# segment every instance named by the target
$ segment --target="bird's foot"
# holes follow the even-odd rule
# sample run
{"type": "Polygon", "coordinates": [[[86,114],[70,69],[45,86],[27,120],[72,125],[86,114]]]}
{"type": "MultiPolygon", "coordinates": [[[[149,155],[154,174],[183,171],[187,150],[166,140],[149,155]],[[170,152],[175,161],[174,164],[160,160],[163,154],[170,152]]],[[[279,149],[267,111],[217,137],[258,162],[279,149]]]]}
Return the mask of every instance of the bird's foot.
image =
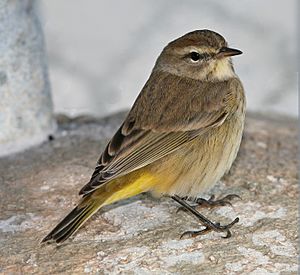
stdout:
{"type": "Polygon", "coordinates": [[[239,221],[239,218],[236,218],[235,220],[230,223],[226,225],[220,225],[220,223],[215,223],[211,222],[209,225],[205,225],[205,228],[201,230],[193,231],[187,231],[183,233],[180,237],[181,240],[184,237],[196,237],[196,236],[205,234],[211,231],[220,232],[226,232],[226,236],[222,236],[222,238],[230,238],[232,234],[231,233],[230,228],[239,221]]]}
{"type": "Polygon", "coordinates": [[[224,197],[219,199],[215,199],[215,195],[213,195],[207,200],[202,198],[198,198],[195,200],[195,204],[196,202],[198,206],[207,207],[212,207],[225,206],[227,205],[232,206],[231,201],[232,200],[236,198],[240,199],[241,201],[241,197],[235,194],[229,194],[224,197]]]}
{"type": "MultiPolygon", "coordinates": [[[[201,230],[195,231],[190,231],[184,232],[181,236],[181,238],[185,236],[195,237],[199,235],[207,233],[210,231],[220,232],[224,232],[227,234],[222,238],[227,238],[231,237],[231,233],[230,228],[239,221],[238,217],[236,218],[230,223],[226,225],[222,225],[219,223],[214,223],[204,216],[198,212],[195,208],[197,205],[196,206],[192,206],[186,202],[186,200],[176,196],[171,197],[182,206],[182,208],[191,213],[199,219],[202,224],[205,228],[201,230]]],[[[223,197],[227,200],[233,196],[234,195],[229,195],[225,197],[223,197]]],[[[213,201],[214,197],[210,199],[213,201]]]]}
{"type": "MultiPolygon", "coordinates": [[[[195,209],[199,207],[207,207],[212,208],[221,206],[225,206],[227,205],[232,206],[231,200],[235,199],[236,198],[241,199],[241,197],[235,194],[229,194],[224,197],[219,199],[215,199],[215,195],[212,195],[208,200],[203,198],[200,198],[192,199],[188,197],[183,197],[180,199],[196,203],[196,205],[191,205],[191,207],[195,208],[195,209]]],[[[180,211],[186,211],[186,208],[182,207],[179,207],[177,211],[177,213],[180,211]]]]}

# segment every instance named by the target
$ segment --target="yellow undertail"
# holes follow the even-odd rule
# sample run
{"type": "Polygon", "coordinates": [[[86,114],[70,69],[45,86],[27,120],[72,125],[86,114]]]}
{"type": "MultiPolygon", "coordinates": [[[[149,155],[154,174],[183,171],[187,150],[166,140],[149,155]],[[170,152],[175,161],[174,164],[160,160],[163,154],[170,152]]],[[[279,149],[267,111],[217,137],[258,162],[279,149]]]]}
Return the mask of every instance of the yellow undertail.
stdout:
{"type": "Polygon", "coordinates": [[[41,241],[46,242],[54,241],[57,243],[62,243],[72,235],[95,213],[102,207],[120,200],[125,199],[150,190],[156,182],[154,177],[148,173],[138,171],[111,181],[98,188],[98,189],[82,198],[78,205],[41,241]]]}

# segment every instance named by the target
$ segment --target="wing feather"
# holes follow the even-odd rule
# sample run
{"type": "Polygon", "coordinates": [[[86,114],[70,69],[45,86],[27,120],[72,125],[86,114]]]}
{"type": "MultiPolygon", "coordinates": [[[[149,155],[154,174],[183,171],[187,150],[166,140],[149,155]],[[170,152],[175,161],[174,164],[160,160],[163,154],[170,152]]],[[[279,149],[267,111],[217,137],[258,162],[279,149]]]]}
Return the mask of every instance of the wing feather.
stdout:
{"type": "Polygon", "coordinates": [[[225,121],[229,113],[225,104],[228,96],[232,96],[229,92],[228,85],[231,84],[225,81],[221,86],[219,82],[217,87],[193,80],[189,80],[183,85],[182,80],[173,75],[167,75],[157,79],[154,86],[151,76],[136,101],[124,122],[109,142],[99,159],[93,174],[89,182],[81,189],[80,194],[86,194],[93,191],[103,184],[117,177],[122,176],[147,165],[173,152],[181,146],[206,131],[212,127],[217,127],[225,121]],[[174,104],[174,98],[178,97],[172,115],[165,116],[165,112],[170,112],[170,107],[167,100],[165,93],[170,93],[169,89],[175,89],[172,94],[172,104],[174,104]],[[171,88],[171,86],[165,83],[175,83],[171,88]],[[174,121],[174,116],[179,119],[174,121]],[[183,113],[184,109],[188,114],[183,113]],[[162,87],[166,88],[163,92],[162,87]],[[210,94],[209,98],[205,95],[210,94]]]}

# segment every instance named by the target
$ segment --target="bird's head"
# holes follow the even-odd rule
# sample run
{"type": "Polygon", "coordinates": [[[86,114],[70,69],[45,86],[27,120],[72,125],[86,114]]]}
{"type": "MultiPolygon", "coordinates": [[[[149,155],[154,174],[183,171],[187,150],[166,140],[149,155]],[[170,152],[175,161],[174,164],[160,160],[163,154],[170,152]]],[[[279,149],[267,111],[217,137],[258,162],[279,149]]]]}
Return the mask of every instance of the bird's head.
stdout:
{"type": "Polygon", "coordinates": [[[242,54],[240,50],[229,48],[225,39],[218,33],[208,30],[196,30],[185,35],[169,43],[163,50],[156,63],[154,70],[159,70],[171,73],[179,76],[192,78],[199,80],[217,81],[224,80],[236,76],[231,61],[231,56],[242,54]]]}

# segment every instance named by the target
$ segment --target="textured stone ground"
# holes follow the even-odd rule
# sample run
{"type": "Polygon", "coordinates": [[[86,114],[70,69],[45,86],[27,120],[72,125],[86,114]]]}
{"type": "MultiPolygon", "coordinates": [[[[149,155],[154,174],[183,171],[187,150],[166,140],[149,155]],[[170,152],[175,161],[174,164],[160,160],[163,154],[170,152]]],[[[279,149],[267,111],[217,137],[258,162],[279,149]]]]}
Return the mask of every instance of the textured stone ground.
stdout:
{"type": "Polygon", "coordinates": [[[69,241],[58,247],[54,245],[40,246],[39,242],[45,235],[75,204],[78,199],[77,193],[80,187],[89,179],[96,161],[108,138],[119,124],[124,114],[118,115],[97,121],[86,118],[81,118],[71,121],[66,118],[60,117],[60,128],[53,140],[19,154],[0,159],[0,274],[23,273],[55,273],[146,274],[297,274],[298,238],[297,227],[298,219],[297,204],[299,195],[297,184],[298,179],[297,158],[298,150],[296,121],[284,118],[271,119],[259,116],[248,116],[246,128],[241,150],[232,170],[213,191],[218,196],[235,193],[242,197],[242,201],[234,201],[233,207],[224,207],[212,210],[205,209],[201,212],[217,221],[228,222],[238,216],[240,221],[232,230],[233,236],[229,239],[222,239],[219,233],[212,233],[192,239],[178,239],[183,231],[199,227],[197,220],[183,211],[176,214],[177,204],[166,197],[158,201],[145,194],[108,207],[96,215],[69,241]]]}

